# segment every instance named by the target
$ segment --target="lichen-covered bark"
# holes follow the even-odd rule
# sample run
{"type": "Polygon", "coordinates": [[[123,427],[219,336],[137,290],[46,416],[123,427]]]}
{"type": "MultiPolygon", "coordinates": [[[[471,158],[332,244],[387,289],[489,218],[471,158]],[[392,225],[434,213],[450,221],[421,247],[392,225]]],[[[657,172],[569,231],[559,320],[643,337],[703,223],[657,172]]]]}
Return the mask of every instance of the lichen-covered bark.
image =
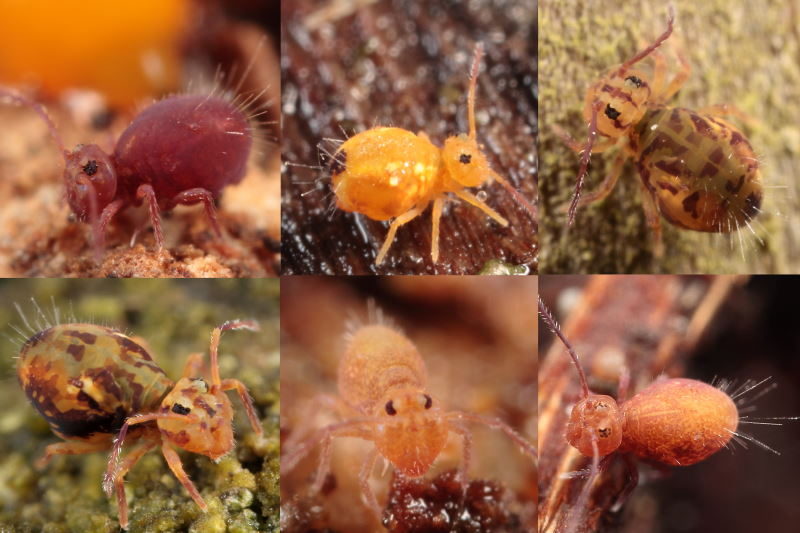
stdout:
{"type": "Polygon", "coordinates": [[[282,193],[282,250],[285,273],[476,273],[492,259],[537,270],[538,243],[537,228],[530,215],[498,184],[485,187],[487,202],[509,220],[509,228],[501,228],[477,209],[457,201],[449,202],[442,219],[439,264],[433,265],[430,258],[430,210],[400,229],[384,264],[377,270],[373,263],[389,225],[336,209],[328,172],[320,165],[319,152],[335,151],[336,141],[381,124],[427,133],[433,143],[440,147],[447,136],[467,131],[466,92],[474,43],[484,41],[486,51],[476,93],[476,114],[479,143],[484,145],[491,167],[531,200],[536,198],[536,19],[535,2],[517,0],[468,2],[388,0],[377,2],[314,2],[303,0],[283,3],[283,100],[284,127],[282,193]]]}
{"type": "MultiPolygon", "coordinates": [[[[797,212],[800,130],[798,126],[800,94],[800,42],[796,28],[800,21],[791,2],[732,3],[721,1],[694,3],[682,0],[673,2],[677,14],[675,32],[663,46],[673,73],[677,50],[685,55],[694,71],[672,104],[697,109],[716,104],[733,104],[755,120],[745,124],[732,118],[745,132],[759,157],[765,192],[764,212],[755,219],[753,229],[730,235],[702,234],[677,228],[662,220],[665,233],[665,254],[660,260],[653,256],[652,236],[641,208],[639,176],[629,161],[615,189],[607,199],[579,211],[575,224],[568,230],[564,213],[559,210],[572,196],[580,158],[553,134],[552,125],[560,126],[584,143],[588,128],[582,116],[586,88],[606,70],[624,61],[666,29],[667,3],[609,1],[598,3],[546,0],[540,3],[539,31],[541,108],[541,167],[542,273],[746,272],[783,272],[796,270],[800,264],[797,212]]],[[[593,155],[585,190],[593,190],[610,169],[613,152],[593,155]]]]}
{"type": "Polygon", "coordinates": [[[237,443],[235,450],[215,465],[209,458],[181,451],[183,466],[209,505],[209,513],[203,514],[171,472],[157,450],[147,454],[126,476],[126,490],[130,514],[130,531],[199,531],[278,532],[279,478],[278,281],[211,281],[119,280],[94,282],[17,280],[0,282],[0,332],[12,340],[3,342],[0,372],[5,377],[0,387],[6,406],[0,417],[0,531],[39,531],[94,533],[119,531],[116,499],[106,497],[100,486],[109,454],[99,453],[55,458],[40,472],[32,464],[42,455],[45,445],[61,441],[30,404],[16,380],[14,364],[22,339],[10,326],[26,331],[24,320],[17,315],[12,303],[18,302],[31,325],[37,320],[33,297],[52,321],[54,304],[63,318],[73,314],[76,319],[116,327],[143,340],[157,364],[173,379],[179,377],[188,354],[195,352],[207,353],[211,328],[233,318],[251,318],[259,321],[261,332],[225,332],[220,344],[221,376],[241,379],[249,389],[266,434],[260,439],[251,431],[237,395],[229,394],[236,413],[234,427],[237,443]]]}

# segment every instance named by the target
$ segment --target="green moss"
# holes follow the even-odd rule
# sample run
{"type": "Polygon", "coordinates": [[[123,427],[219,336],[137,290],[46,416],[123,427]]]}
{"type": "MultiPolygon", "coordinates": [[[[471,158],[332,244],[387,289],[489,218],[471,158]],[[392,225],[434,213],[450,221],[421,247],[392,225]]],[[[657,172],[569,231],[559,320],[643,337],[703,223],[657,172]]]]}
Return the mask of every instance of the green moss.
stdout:
{"type": "MultiPolygon", "coordinates": [[[[663,48],[668,58],[670,72],[674,72],[675,51],[685,54],[694,71],[672,104],[696,109],[715,104],[734,104],[757,121],[741,125],[761,160],[762,177],[766,187],[764,211],[756,220],[753,229],[763,243],[745,230],[739,235],[708,235],[676,228],[663,221],[665,256],[659,260],[653,256],[652,237],[641,208],[640,178],[629,161],[616,188],[607,199],[581,210],[572,229],[566,227],[566,215],[560,209],[570,201],[579,165],[578,157],[553,134],[552,125],[559,125],[579,140],[585,139],[587,129],[582,113],[586,88],[605,71],[628,58],[666,29],[666,3],[609,1],[600,6],[576,0],[559,1],[547,0],[539,3],[540,162],[541,266],[542,273],[657,272],[774,272],[800,268],[798,264],[797,208],[800,143],[797,127],[800,103],[799,41],[791,36],[792,19],[781,2],[732,4],[724,0],[696,3],[685,0],[674,1],[677,17],[675,31],[663,48]]],[[[585,191],[594,189],[610,169],[613,152],[593,156],[585,191]]]]}
{"type": "MultiPolygon", "coordinates": [[[[230,395],[237,412],[234,426],[237,436],[237,448],[217,464],[206,457],[180,451],[182,464],[210,507],[204,515],[170,471],[159,452],[150,452],[126,476],[126,492],[130,514],[130,531],[235,531],[239,532],[278,531],[278,416],[278,280],[229,281],[107,280],[71,281],[64,280],[0,281],[0,302],[18,302],[32,327],[37,313],[29,298],[33,297],[52,321],[53,305],[64,315],[71,309],[78,320],[112,325],[144,340],[157,363],[174,379],[180,374],[187,356],[193,352],[207,353],[211,328],[233,318],[254,318],[262,325],[259,333],[240,331],[224,333],[220,347],[221,376],[239,378],[249,387],[266,434],[259,438],[251,430],[236,395],[230,395]]],[[[55,458],[43,471],[34,470],[33,464],[48,444],[60,441],[29,403],[17,383],[12,362],[22,338],[9,325],[27,329],[11,304],[0,308],[0,332],[17,340],[2,344],[1,375],[10,377],[0,382],[0,390],[9,405],[0,415],[0,531],[86,533],[119,531],[116,501],[102,493],[101,482],[108,455],[100,453],[55,458]]]]}

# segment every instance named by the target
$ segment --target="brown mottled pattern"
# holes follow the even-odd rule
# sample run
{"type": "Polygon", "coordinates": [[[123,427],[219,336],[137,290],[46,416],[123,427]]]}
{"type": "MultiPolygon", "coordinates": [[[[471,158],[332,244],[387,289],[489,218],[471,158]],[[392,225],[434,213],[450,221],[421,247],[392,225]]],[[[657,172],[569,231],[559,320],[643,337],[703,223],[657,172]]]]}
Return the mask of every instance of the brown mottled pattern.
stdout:
{"type": "Polygon", "coordinates": [[[733,131],[731,136],[730,143],[731,145],[735,145],[739,144],[743,142],[746,143],[749,147],[749,144],[745,138],[739,132],[735,131],[733,131]]]}
{"type": "Polygon", "coordinates": [[[55,432],[68,439],[94,439],[96,435],[116,433],[126,417],[139,412],[149,412],[156,408],[173,384],[150,358],[144,360],[145,349],[131,341],[123,348],[119,341],[120,334],[110,329],[90,324],[66,324],[47,329],[32,337],[21,349],[18,370],[19,381],[32,403],[50,424],[55,432]],[[127,353],[125,359],[119,356],[127,353]]]}
{"type": "Polygon", "coordinates": [[[723,157],[723,152],[721,148],[717,147],[710,155],[709,157],[710,161],[714,163],[716,165],[720,165],[721,162],[723,157]]]}
{"type": "Polygon", "coordinates": [[[68,346],[66,351],[75,358],[76,361],[81,361],[85,352],[85,345],[79,344],[72,344],[68,346]]]}
{"type": "Polygon", "coordinates": [[[703,167],[700,172],[699,176],[702,178],[709,178],[714,176],[718,174],[720,170],[718,166],[713,163],[709,161],[703,167]]]}
{"type": "Polygon", "coordinates": [[[688,174],[688,170],[684,164],[680,159],[675,158],[671,160],[667,160],[655,161],[655,167],[671,175],[676,176],[683,176],[688,174]]]}
{"type": "Polygon", "coordinates": [[[24,390],[34,406],[51,426],[54,430],[68,438],[88,439],[97,434],[112,434],[117,433],[128,413],[119,405],[112,409],[102,408],[95,402],[90,401],[82,390],[73,385],[83,381],[61,375],[57,372],[64,369],[59,365],[54,365],[54,372],[47,373],[42,370],[44,361],[37,357],[31,360],[30,372],[19,375],[24,390]],[[72,381],[73,390],[64,386],[67,381],[72,381]]]}
{"type": "Polygon", "coordinates": [[[733,194],[735,194],[739,192],[744,184],[745,178],[742,174],[737,182],[728,181],[726,184],[726,189],[733,194]]]}
{"type": "Polygon", "coordinates": [[[698,133],[709,138],[716,139],[716,137],[710,124],[703,118],[699,115],[693,112],[690,112],[689,117],[698,133]]]}
{"type": "Polygon", "coordinates": [[[672,194],[674,195],[678,193],[678,189],[673,185],[669,183],[663,182],[658,182],[657,184],[660,188],[668,191],[672,194]]]}
{"type": "Polygon", "coordinates": [[[697,231],[720,232],[733,231],[757,214],[761,202],[762,192],[758,162],[749,144],[735,127],[720,118],[700,114],[689,109],[658,107],[649,110],[631,134],[631,145],[637,147],[637,167],[646,186],[653,195],[663,216],[676,225],[697,231]]]}
{"type": "Polygon", "coordinates": [[[212,417],[216,415],[216,411],[210,406],[209,406],[207,402],[203,400],[203,398],[198,396],[193,403],[196,407],[203,409],[208,415],[212,417]]]}
{"type": "Polygon", "coordinates": [[[668,127],[672,130],[677,133],[681,133],[683,131],[684,125],[681,115],[678,109],[673,109],[668,122],[668,127]]]}
{"type": "Polygon", "coordinates": [[[613,98],[618,98],[635,106],[633,107],[638,107],[634,102],[629,92],[622,89],[618,87],[614,87],[610,85],[606,84],[602,88],[601,90],[610,94],[613,98]]]}
{"type": "Polygon", "coordinates": [[[684,199],[682,203],[684,211],[691,213],[693,217],[697,218],[697,203],[700,196],[699,192],[696,191],[684,199]]]}
{"type": "Polygon", "coordinates": [[[147,361],[152,361],[152,358],[148,352],[140,345],[129,338],[119,333],[114,333],[110,336],[119,344],[122,351],[132,352],[138,355],[143,359],[147,361]]]}
{"type": "Polygon", "coordinates": [[[95,343],[97,336],[94,334],[78,330],[67,330],[63,332],[63,335],[74,337],[80,339],[83,343],[91,345],[95,343]]]}
{"type": "Polygon", "coordinates": [[[161,428],[162,433],[173,443],[182,447],[188,444],[190,440],[190,437],[185,430],[175,433],[161,428]]]}

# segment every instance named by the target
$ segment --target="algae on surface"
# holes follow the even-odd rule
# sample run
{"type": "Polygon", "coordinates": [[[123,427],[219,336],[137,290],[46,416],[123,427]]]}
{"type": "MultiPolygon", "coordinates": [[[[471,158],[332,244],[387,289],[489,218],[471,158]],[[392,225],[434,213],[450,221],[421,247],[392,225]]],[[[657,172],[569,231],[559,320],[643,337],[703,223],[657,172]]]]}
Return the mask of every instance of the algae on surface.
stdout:
{"type": "MultiPolygon", "coordinates": [[[[798,12],[785,2],[733,3],[717,0],[699,3],[675,0],[676,21],[674,33],[662,47],[668,61],[668,72],[674,75],[676,51],[683,53],[694,70],[671,104],[696,109],[719,104],[733,104],[755,120],[747,124],[731,119],[747,135],[759,159],[765,190],[764,210],[754,221],[753,234],[746,229],[731,235],[705,234],[676,228],[663,220],[665,254],[660,260],[653,256],[652,234],[643,217],[638,174],[629,160],[615,189],[607,199],[579,210],[574,226],[567,230],[566,215],[559,209],[571,199],[580,159],[553,134],[552,126],[557,124],[583,143],[588,129],[582,114],[587,87],[607,70],[627,60],[666,29],[668,3],[659,2],[606,0],[593,2],[543,0],[540,4],[540,137],[541,169],[542,273],[704,272],[786,272],[800,269],[800,240],[797,211],[800,165],[800,62],[800,33],[791,29],[800,23],[798,12]]],[[[592,191],[609,171],[614,153],[593,154],[584,191],[592,191]]],[[[648,70],[652,62],[645,60],[640,64],[648,70]]]]}
{"type": "Polygon", "coordinates": [[[222,531],[239,532],[278,531],[279,392],[278,375],[278,280],[187,280],[179,281],[157,280],[18,280],[0,282],[0,333],[13,340],[1,340],[0,386],[7,408],[0,415],[0,531],[95,532],[119,531],[116,498],[106,498],[100,483],[109,458],[103,453],[56,457],[40,472],[32,464],[42,455],[45,445],[61,441],[27,400],[16,379],[15,360],[22,339],[10,326],[27,329],[12,305],[17,302],[30,323],[37,317],[32,297],[49,318],[57,307],[62,317],[74,314],[78,320],[108,325],[145,340],[153,357],[172,380],[178,377],[189,353],[207,353],[211,328],[234,318],[251,318],[259,321],[261,332],[238,331],[226,332],[220,344],[220,375],[241,379],[249,389],[266,434],[260,439],[252,432],[236,394],[229,395],[236,412],[234,427],[237,443],[233,452],[216,464],[207,457],[180,451],[182,464],[210,507],[206,515],[198,508],[157,451],[146,454],[125,478],[131,531],[222,531]]]}

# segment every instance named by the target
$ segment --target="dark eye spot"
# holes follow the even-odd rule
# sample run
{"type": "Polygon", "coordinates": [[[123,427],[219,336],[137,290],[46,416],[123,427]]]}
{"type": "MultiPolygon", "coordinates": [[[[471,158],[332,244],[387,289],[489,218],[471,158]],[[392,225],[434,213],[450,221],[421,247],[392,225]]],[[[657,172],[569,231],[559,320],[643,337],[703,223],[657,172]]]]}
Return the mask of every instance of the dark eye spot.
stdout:
{"type": "Polygon", "coordinates": [[[171,411],[177,414],[184,415],[191,413],[191,409],[187,407],[185,407],[177,403],[175,403],[172,407],[171,411]]]}
{"type": "Polygon", "coordinates": [[[610,428],[600,428],[598,431],[600,437],[605,438],[609,437],[611,433],[611,432],[610,428]]]}
{"type": "Polygon", "coordinates": [[[83,168],[84,173],[90,176],[94,175],[97,172],[98,168],[97,162],[94,160],[90,160],[83,168]]]}
{"type": "Polygon", "coordinates": [[[626,81],[629,81],[634,84],[638,88],[640,88],[642,84],[642,80],[639,78],[635,76],[630,76],[626,78],[626,81]]]}
{"type": "Polygon", "coordinates": [[[468,164],[471,163],[471,154],[462,153],[459,158],[460,163],[464,164],[468,164]]]}
{"type": "Polygon", "coordinates": [[[397,412],[394,407],[393,405],[393,401],[391,399],[390,401],[386,403],[385,408],[386,412],[391,416],[393,416],[397,414],[397,412]]]}
{"type": "Polygon", "coordinates": [[[424,395],[424,396],[426,400],[425,405],[425,409],[430,409],[432,406],[432,399],[428,394],[424,395]]]}
{"type": "Polygon", "coordinates": [[[606,116],[613,120],[615,120],[619,117],[621,113],[612,107],[608,103],[605,112],[606,116]]]}

